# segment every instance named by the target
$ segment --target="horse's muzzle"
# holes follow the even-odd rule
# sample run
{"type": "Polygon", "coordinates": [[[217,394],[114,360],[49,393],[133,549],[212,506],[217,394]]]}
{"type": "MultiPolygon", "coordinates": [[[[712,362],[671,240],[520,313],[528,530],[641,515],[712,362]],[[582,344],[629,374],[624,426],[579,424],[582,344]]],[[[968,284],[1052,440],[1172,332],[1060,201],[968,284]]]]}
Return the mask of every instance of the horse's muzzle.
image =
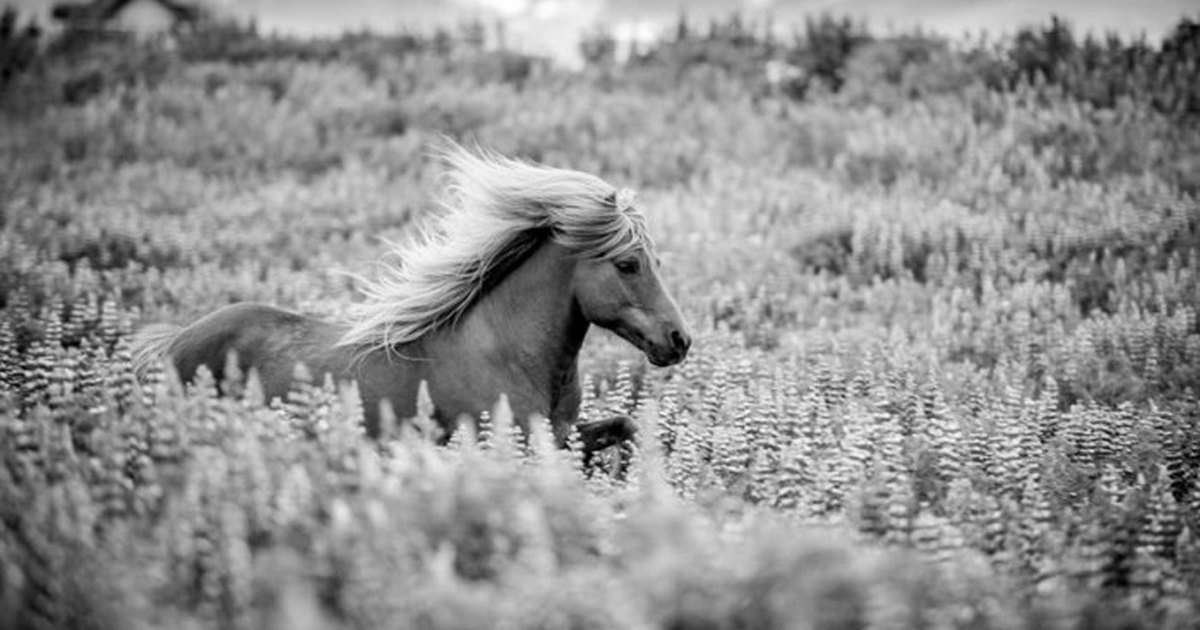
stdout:
{"type": "Polygon", "coordinates": [[[680,363],[685,359],[691,346],[691,338],[685,330],[673,329],[666,336],[669,343],[663,346],[656,346],[646,349],[646,355],[651,364],[657,367],[664,367],[680,363]]]}

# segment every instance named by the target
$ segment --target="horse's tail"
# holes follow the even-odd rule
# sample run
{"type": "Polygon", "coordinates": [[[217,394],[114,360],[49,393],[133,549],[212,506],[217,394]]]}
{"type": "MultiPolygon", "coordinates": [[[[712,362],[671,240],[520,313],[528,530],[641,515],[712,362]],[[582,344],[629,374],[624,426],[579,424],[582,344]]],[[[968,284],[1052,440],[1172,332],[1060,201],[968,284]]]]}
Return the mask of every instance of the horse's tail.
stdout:
{"type": "Polygon", "coordinates": [[[155,362],[164,358],[170,345],[176,338],[181,331],[183,327],[167,324],[152,324],[134,334],[131,349],[133,366],[136,374],[140,377],[146,374],[151,365],[155,362]]]}

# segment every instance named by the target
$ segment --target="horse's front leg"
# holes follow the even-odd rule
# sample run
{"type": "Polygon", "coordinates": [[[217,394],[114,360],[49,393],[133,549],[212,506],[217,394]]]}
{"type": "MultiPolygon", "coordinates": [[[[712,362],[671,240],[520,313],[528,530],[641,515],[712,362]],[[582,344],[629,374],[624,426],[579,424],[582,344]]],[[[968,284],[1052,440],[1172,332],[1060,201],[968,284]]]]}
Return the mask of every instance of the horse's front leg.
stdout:
{"type": "Polygon", "coordinates": [[[623,415],[618,415],[600,420],[578,423],[575,428],[579,433],[582,443],[583,462],[585,470],[591,466],[593,459],[597,453],[607,448],[617,445],[622,447],[620,457],[618,476],[624,477],[629,461],[629,449],[633,446],[637,431],[637,426],[630,417],[623,415]]]}

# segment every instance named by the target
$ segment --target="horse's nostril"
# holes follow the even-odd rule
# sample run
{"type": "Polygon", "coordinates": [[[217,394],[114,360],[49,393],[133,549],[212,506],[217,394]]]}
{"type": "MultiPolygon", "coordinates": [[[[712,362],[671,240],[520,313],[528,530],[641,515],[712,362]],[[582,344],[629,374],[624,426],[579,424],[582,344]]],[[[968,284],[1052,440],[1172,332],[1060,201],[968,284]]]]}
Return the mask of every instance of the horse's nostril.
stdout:
{"type": "Polygon", "coordinates": [[[690,346],[690,339],[679,330],[673,330],[670,335],[671,342],[675,349],[679,351],[686,351],[690,346]]]}

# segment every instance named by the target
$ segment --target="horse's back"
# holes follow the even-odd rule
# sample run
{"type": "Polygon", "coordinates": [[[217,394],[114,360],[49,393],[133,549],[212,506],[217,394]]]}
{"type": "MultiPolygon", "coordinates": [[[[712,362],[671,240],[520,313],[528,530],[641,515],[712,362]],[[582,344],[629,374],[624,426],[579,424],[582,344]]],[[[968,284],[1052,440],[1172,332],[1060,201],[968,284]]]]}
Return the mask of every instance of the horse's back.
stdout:
{"type": "Polygon", "coordinates": [[[201,366],[206,366],[220,383],[226,376],[225,371],[231,356],[235,358],[240,371],[245,374],[252,370],[257,371],[267,398],[285,395],[291,383],[297,364],[305,364],[313,374],[334,371],[338,368],[334,348],[338,334],[335,326],[315,318],[264,304],[238,303],[219,309],[179,331],[166,351],[181,379],[190,381],[201,366]]]}

